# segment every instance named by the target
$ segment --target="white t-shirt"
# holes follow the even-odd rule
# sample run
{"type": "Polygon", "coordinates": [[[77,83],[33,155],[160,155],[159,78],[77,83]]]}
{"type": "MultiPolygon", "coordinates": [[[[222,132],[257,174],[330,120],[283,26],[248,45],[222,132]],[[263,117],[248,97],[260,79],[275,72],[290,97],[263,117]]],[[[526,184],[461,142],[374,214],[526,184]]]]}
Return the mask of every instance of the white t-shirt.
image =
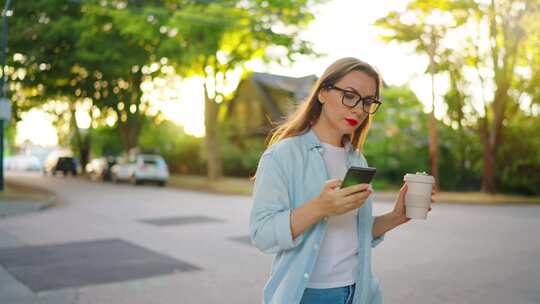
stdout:
{"type": "MultiPolygon", "coordinates": [[[[311,276],[307,288],[331,288],[347,286],[355,283],[356,272],[358,264],[358,244],[357,215],[358,211],[355,210],[338,216],[330,216],[327,223],[327,229],[321,245],[316,264],[315,269],[311,276]]],[[[330,179],[343,179],[346,172],[346,152],[344,148],[322,143],[323,147],[323,157],[327,170],[330,179]]]]}

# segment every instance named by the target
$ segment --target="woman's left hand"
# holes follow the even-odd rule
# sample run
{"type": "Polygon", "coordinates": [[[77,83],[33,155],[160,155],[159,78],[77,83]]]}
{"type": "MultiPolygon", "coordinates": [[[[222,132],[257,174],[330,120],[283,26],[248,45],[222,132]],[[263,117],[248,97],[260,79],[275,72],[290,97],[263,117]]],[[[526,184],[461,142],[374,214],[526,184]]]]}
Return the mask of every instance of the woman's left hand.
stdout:
{"type": "MultiPolygon", "coordinates": [[[[411,219],[406,217],[405,206],[405,197],[408,188],[406,183],[401,188],[398,195],[394,208],[392,212],[401,224],[408,222],[411,219]]],[[[436,194],[435,185],[433,185],[431,198],[431,202],[435,204],[435,196],[436,194]]],[[[430,212],[432,208],[430,207],[427,212],[430,212]]]]}

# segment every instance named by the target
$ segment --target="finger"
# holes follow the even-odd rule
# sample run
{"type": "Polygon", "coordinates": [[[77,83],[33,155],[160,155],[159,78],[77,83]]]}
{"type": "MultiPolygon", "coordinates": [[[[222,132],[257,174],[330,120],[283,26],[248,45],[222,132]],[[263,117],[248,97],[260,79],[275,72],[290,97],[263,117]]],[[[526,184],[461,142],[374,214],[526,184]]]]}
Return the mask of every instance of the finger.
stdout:
{"type": "Polygon", "coordinates": [[[406,194],[408,190],[408,186],[405,182],[401,188],[399,192],[399,197],[400,199],[404,199],[406,194]]]}
{"type": "Polygon", "coordinates": [[[358,200],[344,205],[343,208],[349,211],[361,208],[364,205],[365,201],[366,200],[358,200]]]}
{"type": "Polygon", "coordinates": [[[342,182],[340,179],[331,179],[327,181],[326,182],[324,186],[325,188],[334,189],[340,187],[342,182]]]}
{"type": "Polygon", "coordinates": [[[353,203],[361,201],[362,202],[368,198],[371,193],[370,189],[365,191],[353,194],[350,195],[344,198],[344,202],[347,204],[353,203]]]}
{"type": "Polygon", "coordinates": [[[343,213],[349,212],[355,210],[359,209],[362,205],[356,204],[350,204],[343,206],[343,213]]]}
{"type": "Polygon", "coordinates": [[[369,184],[359,184],[351,186],[341,189],[340,191],[340,195],[345,196],[351,195],[352,194],[356,192],[364,191],[369,189],[369,184]]]}

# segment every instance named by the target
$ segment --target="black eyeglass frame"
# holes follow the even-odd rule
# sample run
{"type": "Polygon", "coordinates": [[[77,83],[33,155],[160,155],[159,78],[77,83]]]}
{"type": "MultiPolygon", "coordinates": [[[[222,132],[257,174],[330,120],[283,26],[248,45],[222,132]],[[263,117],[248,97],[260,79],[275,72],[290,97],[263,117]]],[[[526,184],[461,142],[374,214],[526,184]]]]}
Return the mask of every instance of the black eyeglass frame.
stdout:
{"type": "Polygon", "coordinates": [[[342,92],[342,104],[347,107],[352,109],[358,105],[358,103],[362,102],[362,109],[365,113],[369,114],[373,114],[377,112],[377,111],[380,107],[382,103],[382,102],[375,97],[369,96],[371,97],[363,97],[358,93],[355,91],[345,89],[338,87],[334,85],[329,85],[325,87],[328,89],[334,89],[338,91],[342,92]],[[345,101],[345,94],[347,93],[357,95],[358,97],[355,102],[352,106],[346,104],[345,101]],[[366,105],[365,100],[369,100],[370,102],[367,111],[365,106],[366,105]],[[375,110],[372,112],[370,111],[371,107],[374,103],[376,105],[375,110]]]}

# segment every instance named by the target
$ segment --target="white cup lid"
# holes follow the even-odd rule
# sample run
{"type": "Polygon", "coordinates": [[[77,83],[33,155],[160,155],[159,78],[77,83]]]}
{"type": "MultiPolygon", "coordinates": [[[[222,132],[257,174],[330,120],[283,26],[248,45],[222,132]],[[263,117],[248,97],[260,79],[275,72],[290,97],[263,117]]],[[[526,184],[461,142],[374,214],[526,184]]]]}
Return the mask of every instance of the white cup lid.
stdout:
{"type": "Polygon", "coordinates": [[[424,172],[416,172],[418,173],[414,174],[409,173],[405,175],[403,180],[407,182],[407,181],[423,183],[429,183],[433,184],[436,182],[435,181],[434,177],[424,172]]]}

